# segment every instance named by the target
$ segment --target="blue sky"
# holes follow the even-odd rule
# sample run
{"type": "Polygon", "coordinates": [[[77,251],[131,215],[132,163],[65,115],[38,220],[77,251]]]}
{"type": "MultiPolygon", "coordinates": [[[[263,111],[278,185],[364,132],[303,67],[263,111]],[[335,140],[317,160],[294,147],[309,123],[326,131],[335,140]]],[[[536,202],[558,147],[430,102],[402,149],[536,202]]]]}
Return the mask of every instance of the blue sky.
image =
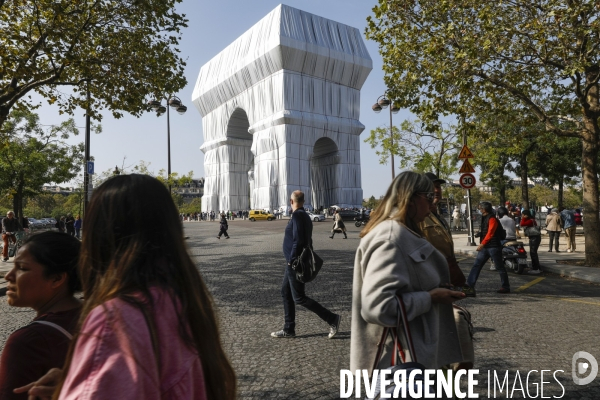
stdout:
{"type": "MultiPolygon", "coordinates": [[[[171,155],[172,171],[182,173],[194,171],[194,177],[204,177],[203,154],[199,149],[203,141],[201,116],[190,101],[199,68],[281,3],[275,0],[221,0],[217,2],[192,0],[185,0],[178,6],[178,11],[187,15],[189,27],[184,31],[180,48],[187,63],[185,72],[188,84],[178,95],[189,109],[185,115],[171,113],[171,155]]],[[[106,111],[102,123],[103,133],[91,136],[91,153],[95,160],[96,172],[112,169],[117,165],[121,167],[124,157],[126,166],[137,164],[142,160],[150,163],[150,170],[157,172],[161,169],[167,169],[167,126],[166,115],[158,118],[152,112],[139,118],[127,115],[119,120],[115,119],[106,111]]],[[[383,79],[382,62],[376,43],[364,40],[373,61],[373,69],[361,90],[361,121],[366,127],[361,136],[361,156],[363,197],[383,195],[391,180],[391,165],[380,165],[373,149],[363,142],[371,129],[388,124],[389,115],[386,110],[376,115],[370,107],[385,90],[383,79]]],[[[284,4],[355,27],[364,33],[367,18],[376,2],[367,0],[305,0],[299,1],[289,0],[284,4]]],[[[44,104],[38,111],[42,124],[56,124],[63,120],[65,116],[59,116],[57,108],[44,104]]],[[[408,118],[415,119],[407,111],[402,110],[393,117],[395,125],[408,118]]],[[[74,116],[78,126],[82,127],[86,124],[83,110],[74,116]]],[[[81,132],[73,141],[83,141],[84,128],[81,132]]]]}

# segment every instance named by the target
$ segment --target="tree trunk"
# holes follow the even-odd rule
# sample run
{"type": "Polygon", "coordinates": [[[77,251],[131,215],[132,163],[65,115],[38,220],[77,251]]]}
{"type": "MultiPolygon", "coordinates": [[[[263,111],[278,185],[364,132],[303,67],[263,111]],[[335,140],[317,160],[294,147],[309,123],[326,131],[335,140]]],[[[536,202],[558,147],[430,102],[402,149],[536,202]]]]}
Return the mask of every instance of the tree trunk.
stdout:
{"type": "Polygon", "coordinates": [[[562,175],[559,179],[558,186],[558,207],[559,209],[563,207],[564,199],[564,178],[562,175]]]}
{"type": "Polygon", "coordinates": [[[598,176],[598,167],[597,163],[599,150],[598,138],[599,136],[599,129],[592,119],[584,118],[584,123],[587,129],[582,135],[582,164],[583,186],[583,201],[585,224],[585,242],[586,264],[595,267],[600,267],[600,230],[598,176]]]}
{"type": "Polygon", "coordinates": [[[500,205],[503,206],[505,205],[506,199],[506,186],[507,185],[503,184],[499,187],[499,197],[500,205]]]}
{"type": "Polygon", "coordinates": [[[530,209],[529,205],[528,192],[528,171],[527,154],[523,153],[521,156],[520,165],[521,170],[520,171],[522,200],[524,209],[528,210],[530,209]]]}

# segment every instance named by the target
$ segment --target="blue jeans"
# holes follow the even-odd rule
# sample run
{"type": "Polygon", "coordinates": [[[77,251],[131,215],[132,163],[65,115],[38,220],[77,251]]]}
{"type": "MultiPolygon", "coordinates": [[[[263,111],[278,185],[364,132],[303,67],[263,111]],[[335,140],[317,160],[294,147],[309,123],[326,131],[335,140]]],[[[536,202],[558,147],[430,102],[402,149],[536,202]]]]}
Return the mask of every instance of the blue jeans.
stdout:
{"type": "Polygon", "coordinates": [[[479,251],[475,261],[467,280],[467,285],[474,288],[481,270],[487,261],[488,261],[491,257],[500,276],[502,288],[510,289],[510,286],[507,273],[502,260],[502,249],[499,247],[495,247],[489,248],[485,247],[479,251]]]}
{"type": "Polygon", "coordinates": [[[335,323],[336,315],[322,306],[317,302],[306,296],[305,291],[305,284],[296,280],[295,273],[290,265],[286,265],[281,292],[283,298],[285,321],[283,330],[289,333],[295,333],[295,304],[300,305],[313,312],[329,325],[335,323]]]}

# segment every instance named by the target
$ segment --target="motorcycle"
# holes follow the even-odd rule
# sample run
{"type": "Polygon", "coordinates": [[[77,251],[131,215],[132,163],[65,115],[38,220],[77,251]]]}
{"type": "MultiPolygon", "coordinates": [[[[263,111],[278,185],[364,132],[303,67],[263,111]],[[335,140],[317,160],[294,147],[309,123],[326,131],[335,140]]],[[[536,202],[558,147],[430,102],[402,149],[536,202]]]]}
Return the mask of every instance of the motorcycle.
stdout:
{"type": "Polygon", "coordinates": [[[503,245],[502,250],[502,259],[506,270],[510,270],[518,274],[522,274],[527,266],[527,253],[523,246],[523,242],[521,242],[514,240],[510,240],[503,245]]]}
{"type": "Polygon", "coordinates": [[[358,227],[365,226],[369,221],[369,216],[365,215],[364,217],[360,216],[354,218],[355,222],[355,226],[358,227]]]}

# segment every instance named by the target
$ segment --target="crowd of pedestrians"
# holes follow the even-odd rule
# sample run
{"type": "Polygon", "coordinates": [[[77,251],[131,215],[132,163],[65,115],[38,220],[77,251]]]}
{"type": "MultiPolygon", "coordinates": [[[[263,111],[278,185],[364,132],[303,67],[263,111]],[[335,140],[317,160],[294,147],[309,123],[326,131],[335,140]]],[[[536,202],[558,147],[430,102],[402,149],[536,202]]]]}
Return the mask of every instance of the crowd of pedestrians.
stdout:
{"type": "MultiPolygon", "coordinates": [[[[188,218],[204,220],[219,218],[219,237],[228,238],[228,220],[244,216],[244,212],[179,214],[166,187],[153,177],[133,174],[113,177],[95,189],[86,214],[86,228],[81,242],[74,237],[81,233],[82,220],[69,215],[60,219],[59,232],[45,232],[29,237],[15,259],[14,267],[6,276],[8,305],[32,308],[37,314],[32,322],[10,335],[0,359],[0,400],[34,398],[84,399],[105,398],[168,399],[236,399],[236,376],[222,346],[214,302],[185,244],[181,221],[188,218]],[[148,219],[147,215],[163,215],[157,219],[148,219]]],[[[475,364],[470,313],[455,302],[476,294],[475,287],[483,265],[492,258],[500,278],[499,294],[510,294],[510,284],[501,256],[503,242],[520,238],[520,228],[529,239],[533,271],[540,271],[537,251],[542,237],[530,210],[515,211],[509,205],[495,209],[487,201],[478,205],[482,216],[478,254],[467,278],[456,262],[451,227],[437,210],[445,181],[432,173],[423,174],[407,171],[397,175],[360,235],[361,240],[356,252],[353,277],[350,364],[351,371],[388,367],[396,352],[394,339],[387,328],[396,326],[401,311],[410,320],[411,351],[405,354],[428,368],[471,369],[475,364]],[[380,358],[374,357],[379,343],[383,349],[380,358]]],[[[299,256],[312,247],[312,222],[304,207],[304,193],[297,189],[290,198],[290,218],[285,228],[282,250],[285,261],[281,291],[284,315],[282,329],[270,333],[273,338],[283,339],[296,337],[296,305],[315,313],[328,327],[328,338],[337,336],[342,318],[307,295],[305,283],[297,278],[299,256]]],[[[545,222],[551,238],[549,251],[558,251],[558,236],[563,228],[567,233],[569,251],[575,251],[576,212],[552,209],[545,222]]],[[[5,249],[15,227],[14,214],[10,211],[2,222],[5,249]]],[[[348,237],[339,210],[335,209],[332,237],[339,231],[348,237]]]]}

